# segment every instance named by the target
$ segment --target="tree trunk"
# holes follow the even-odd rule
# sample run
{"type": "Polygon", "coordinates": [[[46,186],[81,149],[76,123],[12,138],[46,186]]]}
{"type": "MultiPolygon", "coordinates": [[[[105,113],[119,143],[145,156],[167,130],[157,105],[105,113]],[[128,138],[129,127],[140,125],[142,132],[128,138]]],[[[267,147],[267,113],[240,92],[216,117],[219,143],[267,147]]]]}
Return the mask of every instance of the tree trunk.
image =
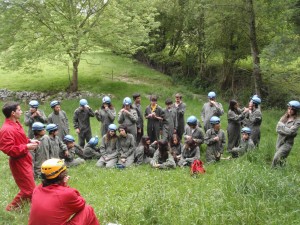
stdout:
{"type": "Polygon", "coordinates": [[[262,78],[260,66],[259,50],[257,40],[256,28],[255,21],[255,15],[253,3],[253,0],[246,0],[247,8],[247,10],[249,14],[249,35],[251,48],[251,52],[253,61],[253,73],[252,71],[254,82],[255,90],[256,94],[260,96],[262,91],[262,78]]]}
{"type": "Polygon", "coordinates": [[[78,91],[78,65],[79,67],[80,59],[78,58],[73,61],[73,71],[72,80],[69,86],[69,90],[70,92],[74,92],[78,91]]]}

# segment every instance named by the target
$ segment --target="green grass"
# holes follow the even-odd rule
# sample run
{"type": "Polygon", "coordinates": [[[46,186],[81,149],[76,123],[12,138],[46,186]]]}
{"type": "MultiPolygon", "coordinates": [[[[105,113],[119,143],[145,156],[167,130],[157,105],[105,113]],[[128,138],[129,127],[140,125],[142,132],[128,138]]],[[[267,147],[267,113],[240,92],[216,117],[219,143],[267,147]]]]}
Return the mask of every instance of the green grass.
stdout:
{"type": "MultiPolygon", "coordinates": [[[[287,167],[273,171],[270,167],[275,149],[276,137],[275,126],[283,111],[261,109],[263,113],[261,148],[236,160],[222,161],[213,165],[205,165],[207,173],[196,178],[191,177],[187,168],[164,171],[153,169],[146,165],[119,170],[115,169],[99,169],[95,167],[96,160],[90,161],[76,168],[70,168],[69,173],[71,177],[69,184],[80,191],[88,203],[94,207],[96,213],[102,224],[113,222],[124,225],[141,224],[260,224],[300,224],[300,168],[298,152],[300,145],[299,137],[295,139],[295,144],[289,157],[287,167]]],[[[125,96],[130,96],[133,92],[138,91],[142,93],[142,101],[144,110],[149,101],[147,98],[149,94],[156,93],[160,96],[159,103],[163,107],[165,98],[171,97],[178,91],[182,92],[187,106],[186,118],[190,115],[195,115],[198,119],[205,98],[205,94],[197,96],[184,87],[173,86],[169,78],[146,68],[132,60],[112,55],[107,52],[99,52],[85,56],[89,61],[100,65],[89,65],[81,61],[80,90],[88,90],[98,93],[113,94],[113,103],[118,111],[125,96]],[[114,80],[110,79],[113,67],[114,80]]],[[[62,66],[45,64],[44,71],[34,74],[13,73],[0,71],[1,87],[16,90],[32,90],[47,91],[49,87],[53,87],[55,91],[61,91],[67,83],[67,77],[62,66]],[[28,83],[23,82],[28,79],[28,83]]],[[[5,207],[18,191],[9,169],[7,156],[0,153],[0,175],[0,224],[27,224],[29,211],[29,206],[18,212],[7,213],[5,207]]],[[[72,115],[78,104],[78,100],[62,100],[62,109],[66,111],[70,122],[71,134],[76,135],[72,126],[72,115]]],[[[96,119],[92,119],[92,130],[94,135],[100,135],[99,123],[96,119]]],[[[95,109],[100,106],[101,99],[88,98],[90,106],[95,109]]],[[[48,115],[51,111],[48,101],[40,106],[48,115]]],[[[223,131],[227,128],[226,114],[221,117],[223,131]]],[[[201,159],[205,162],[205,146],[201,151],[201,159]]],[[[222,101],[226,113],[229,105],[222,101]]],[[[22,103],[22,107],[25,111],[28,106],[22,103]]],[[[0,123],[5,119],[0,114],[0,123]]]]}

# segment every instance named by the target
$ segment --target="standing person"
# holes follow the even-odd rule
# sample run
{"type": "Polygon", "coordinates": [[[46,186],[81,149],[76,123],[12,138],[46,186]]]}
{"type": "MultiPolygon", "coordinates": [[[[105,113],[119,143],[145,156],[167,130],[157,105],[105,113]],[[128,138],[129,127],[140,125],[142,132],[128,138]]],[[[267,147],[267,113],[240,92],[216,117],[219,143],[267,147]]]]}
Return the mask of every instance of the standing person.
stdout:
{"type": "Polygon", "coordinates": [[[166,140],[169,142],[170,142],[174,133],[176,133],[178,126],[177,115],[177,111],[172,106],[173,103],[171,99],[168,99],[165,101],[166,107],[164,110],[164,114],[165,116],[163,122],[163,126],[162,139],[166,140]]]}
{"type": "Polygon", "coordinates": [[[162,123],[164,119],[164,112],[162,108],[157,104],[157,99],[158,99],[156,95],[152,95],[150,98],[150,105],[148,105],[145,111],[145,117],[148,121],[147,126],[147,133],[150,138],[151,143],[155,142],[153,141],[158,141],[160,137],[160,133],[162,132],[162,123]]]}
{"type": "Polygon", "coordinates": [[[52,102],[51,100],[50,107],[51,107],[53,111],[48,117],[48,123],[51,124],[57,124],[59,128],[58,133],[59,138],[60,138],[62,141],[65,135],[69,134],[69,124],[67,116],[65,112],[61,109],[61,105],[59,101],[55,100],[53,100],[52,102]]]}
{"type": "Polygon", "coordinates": [[[64,154],[67,150],[68,150],[66,145],[63,142],[58,136],[58,126],[55,124],[48,124],[46,127],[46,131],[48,131],[49,135],[50,143],[49,148],[50,158],[59,158],[62,153],[64,154]]]}
{"type": "Polygon", "coordinates": [[[247,127],[245,127],[241,129],[242,137],[240,143],[238,147],[234,147],[230,150],[228,152],[232,154],[236,155],[236,158],[237,157],[241,156],[247,152],[251,151],[255,149],[255,146],[251,138],[250,137],[251,133],[251,129],[247,127]]]}
{"type": "Polygon", "coordinates": [[[175,108],[177,113],[177,121],[178,125],[177,128],[177,132],[176,132],[179,138],[179,139],[181,143],[183,132],[184,134],[185,126],[185,121],[184,116],[186,109],[186,105],[182,100],[182,95],[179,93],[178,92],[175,96],[175,103],[173,104],[173,108],[175,108]]]}
{"type": "Polygon", "coordinates": [[[132,165],[134,161],[134,154],[136,149],[135,140],[132,134],[128,133],[127,134],[127,129],[124,125],[120,125],[118,129],[120,135],[119,135],[117,143],[117,150],[119,155],[119,159],[118,163],[123,165],[123,166],[127,167],[132,165]]]}
{"type": "Polygon", "coordinates": [[[84,147],[84,157],[86,160],[95,159],[99,160],[101,156],[100,149],[97,145],[98,145],[99,140],[98,136],[94,136],[96,137],[92,137],[89,141],[84,147]]]}
{"type": "Polygon", "coordinates": [[[24,122],[27,127],[28,125],[28,136],[30,139],[34,138],[34,135],[32,129],[32,124],[35,122],[47,123],[47,118],[45,114],[42,110],[38,109],[39,105],[39,102],[35,100],[33,100],[29,102],[30,110],[25,112],[25,118],[24,122]]]}
{"type": "Polygon", "coordinates": [[[135,141],[137,137],[137,126],[138,116],[136,111],[132,106],[132,102],[130,98],[129,97],[125,97],[123,101],[123,108],[119,111],[118,118],[118,122],[120,125],[124,125],[127,129],[127,132],[133,135],[135,141]]]}
{"type": "MultiPolygon", "coordinates": [[[[228,139],[228,144],[227,151],[230,152],[233,148],[238,147],[241,139],[240,131],[241,129],[241,122],[244,118],[247,111],[248,113],[248,108],[242,109],[239,108],[239,103],[235,100],[230,100],[229,105],[229,110],[227,115],[228,123],[227,131],[228,139]]],[[[238,154],[233,151],[231,153],[233,158],[238,157],[238,154]]]]}
{"type": "Polygon", "coordinates": [[[42,184],[36,187],[33,193],[29,219],[29,225],[53,224],[99,225],[99,223],[92,207],[86,204],[86,202],[77,190],[66,185],[70,177],[68,175],[66,166],[62,160],[53,158],[44,162],[41,169],[42,177],[42,184]]]}
{"type": "Polygon", "coordinates": [[[207,131],[205,136],[204,143],[207,144],[206,155],[206,162],[209,163],[215,162],[220,160],[224,150],[224,146],[226,141],[225,134],[220,125],[220,118],[215,116],[213,116],[210,120],[211,126],[213,127],[208,130],[207,131]]]}
{"type": "Polygon", "coordinates": [[[94,117],[95,115],[92,109],[90,108],[86,99],[81,99],[79,102],[80,106],[74,112],[73,121],[75,130],[78,135],[78,141],[79,145],[83,148],[85,144],[85,142],[87,142],[91,139],[92,135],[92,133],[90,123],[90,117],[94,117]]]}
{"type": "Polygon", "coordinates": [[[200,160],[200,150],[199,145],[192,139],[190,139],[185,142],[185,143],[183,151],[182,151],[180,159],[178,163],[179,166],[191,166],[191,165],[194,161],[195,160],[200,160]]]}
{"type": "Polygon", "coordinates": [[[74,137],[70,135],[66,135],[63,140],[65,144],[67,147],[67,151],[61,152],[60,153],[60,158],[63,159],[68,167],[75,166],[85,163],[83,152],[83,150],[80,146],[75,143],[75,139],[74,137]]]}
{"type": "Polygon", "coordinates": [[[96,166],[101,167],[111,168],[115,166],[118,160],[117,143],[118,137],[116,133],[117,129],[117,126],[114,124],[110,124],[108,127],[108,131],[106,135],[103,136],[101,146],[100,145],[101,158],[97,161],[96,166]]]}
{"type": "Polygon", "coordinates": [[[153,158],[150,163],[153,168],[165,169],[174,168],[176,167],[176,164],[172,155],[171,154],[169,144],[166,140],[159,140],[158,143],[158,148],[155,152],[153,158]]]}
{"type": "Polygon", "coordinates": [[[297,132],[300,126],[300,119],[299,115],[300,109],[300,102],[294,100],[289,102],[287,106],[288,106],[287,112],[282,116],[277,124],[276,131],[278,135],[276,146],[276,151],[273,159],[272,166],[273,167],[279,166],[283,166],[292,148],[294,143],[294,139],[297,135],[297,132]]]}
{"type": "Polygon", "coordinates": [[[13,200],[6,207],[6,211],[12,211],[21,208],[25,201],[31,201],[32,193],[35,186],[33,172],[32,159],[31,155],[28,151],[35,150],[38,146],[38,141],[32,141],[26,137],[26,135],[20,122],[19,121],[22,115],[22,111],[19,103],[15,102],[8,102],[2,107],[2,111],[6,119],[0,131],[0,150],[4,153],[9,156],[9,166],[15,181],[17,185],[20,190],[13,200]]]}
{"type": "Polygon", "coordinates": [[[133,97],[134,103],[132,105],[133,109],[135,109],[137,113],[138,118],[137,123],[137,132],[136,145],[138,145],[140,143],[141,139],[144,134],[144,120],[142,111],[141,100],[141,95],[139,93],[135,93],[134,95],[133,93],[133,97]]]}
{"type": "Polygon", "coordinates": [[[199,147],[201,146],[201,145],[204,141],[204,134],[202,130],[198,125],[198,121],[196,117],[194,116],[190,116],[187,120],[187,125],[185,129],[184,138],[185,141],[192,139],[196,142],[199,147]]]}
{"type": "Polygon", "coordinates": [[[248,126],[251,130],[251,138],[256,146],[258,146],[260,141],[260,126],[262,122],[262,114],[260,108],[259,110],[259,106],[261,103],[261,99],[256,95],[254,95],[251,99],[249,103],[249,109],[245,116],[244,123],[245,121],[247,128],[248,126]]]}
{"type": "Polygon", "coordinates": [[[135,160],[137,165],[140,165],[144,163],[147,164],[152,160],[155,150],[155,144],[151,144],[149,136],[143,136],[142,139],[141,143],[139,145],[136,149],[135,154],[135,160]]]}
{"type": "Polygon", "coordinates": [[[101,131],[102,138],[108,131],[108,126],[114,122],[116,116],[116,112],[114,107],[111,103],[111,100],[109,96],[104,96],[102,99],[102,105],[100,109],[95,111],[95,113],[96,119],[102,123],[100,133],[101,131]]]}
{"type": "Polygon", "coordinates": [[[35,122],[34,124],[33,122],[32,128],[34,135],[34,139],[38,141],[39,141],[39,145],[37,149],[34,152],[33,157],[34,177],[36,178],[40,178],[41,172],[41,166],[43,162],[50,158],[50,139],[48,135],[46,135],[45,125],[40,122],[35,122]]]}
{"type": "Polygon", "coordinates": [[[211,117],[215,116],[219,117],[223,115],[224,113],[223,107],[221,103],[217,102],[216,101],[216,93],[212,91],[208,93],[208,102],[204,103],[201,113],[201,117],[204,125],[204,130],[205,132],[209,129],[211,128],[210,119],[211,117]]]}

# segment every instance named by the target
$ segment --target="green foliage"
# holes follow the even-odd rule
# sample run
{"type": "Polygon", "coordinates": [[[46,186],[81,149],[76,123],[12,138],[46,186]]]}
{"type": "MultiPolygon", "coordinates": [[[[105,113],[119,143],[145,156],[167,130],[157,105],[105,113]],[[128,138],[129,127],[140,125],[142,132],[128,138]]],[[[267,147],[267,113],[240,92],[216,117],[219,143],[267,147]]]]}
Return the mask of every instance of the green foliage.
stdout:
{"type": "Polygon", "coordinates": [[[48,60],[61,62],[68,66],[71,61],[73,72],[70,87],[71,92],[78,90],[78,67],[82,53],[85,53],[96,46],[104,45],[112,47],[116,50],[132,54],[138,50],[140,45],[148,42],[148,33],[157,27],[158,23],[154,21],[155,13],[155,8],[151,7],[147,1],[139,1],[139,4],[135,4],[131,1],[120,1],[116,0],[104,1],[93,0],[83,1],[78,0],[72,1],[48,0],[50,1],[6,1],[0,5],[0,9],[3,13],[0,18],[1,24],[4,24],[0,30],[0,38],[4,40],[0,42],[0,50],[2,50],[1,63],[7,68],[11,69],[26,68],[31,67],[41,60],[48,60]]]}

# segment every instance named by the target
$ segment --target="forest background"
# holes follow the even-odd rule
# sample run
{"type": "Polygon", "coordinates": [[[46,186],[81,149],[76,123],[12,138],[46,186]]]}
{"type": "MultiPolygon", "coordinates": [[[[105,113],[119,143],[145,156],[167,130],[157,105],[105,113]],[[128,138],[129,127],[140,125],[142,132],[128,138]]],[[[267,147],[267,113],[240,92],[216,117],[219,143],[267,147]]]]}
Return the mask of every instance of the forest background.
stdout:
{"type": "MultiPolygon", "coordinates": [[[[271,170],[270,165],[275,149],[276,136],[275,127],[289,100],[299,99],[300,1],[227,0],[219,1],[198,0],[190,1],[175,0],[157,1],[141,0],[137,2],[124,0],[92,1],[16,1],[1,1],[0,49],[1,53],[0,87],[16,91],[24,90],[46,92],[54,98],[58,92],[71,91],[88,91],[101,94],[110,94],[118,111],[123,98],[139,91],[142,95],[143,107],[147,106],[149,94],[155,93],[159,95],[159,104],[164,107],[164,100],[181,91],[188,106],[186,116],[195,115],[199,118],[201,107],[206,100],[207,91],[215,90],[226,111],[230,99],[234,98],[246,106],[250,96],[257,92],[263,99],[262,142],[259,151],[233,161],[223,161],[219,164],[206,166],[207,174],[198,179],[190,178],[188,168],[165,171],[154,170],[147,166],[135,167],[124,170],[96,170],[94,160],[70,171],[71,176],[70,185],[78,189],[94,208],[101,223],[116,222],[125,224],[299,224],[300,190],[298,149],[300,145],[298,137],[285,169],[271,170]],[[164,72],[166,76],[156,71],[164,72]]],[[[9,170],[6,156],[1,153],[0,224],[27,224],[29,207],[18,213],[8,213],[3,209],[17,191],[9,170]]],[[[79,99],[61,101],[70,121],[79,99]]],[[[101,99],[87,97],[93,109],[99,108],[101,99]]],[[[47,116],[51,111],[48,100],[40,103],[47,116]]],[[[93,134],[99,134],[99,122],[92,121],[93,134]]],[[[226,113],[222,118],[222,129],[227,129],[226,113]]],[[[28,106],[28,99],[23,99],[22,106],[25,111],[28,106]]],[[[201,150],[201,158],[204,162],[205,146],[201,150]]],[[[70,122],[71,134],[76,135],[70,122]]],[[[4,119],[1,114],[0,121],[4,119]]]]}

